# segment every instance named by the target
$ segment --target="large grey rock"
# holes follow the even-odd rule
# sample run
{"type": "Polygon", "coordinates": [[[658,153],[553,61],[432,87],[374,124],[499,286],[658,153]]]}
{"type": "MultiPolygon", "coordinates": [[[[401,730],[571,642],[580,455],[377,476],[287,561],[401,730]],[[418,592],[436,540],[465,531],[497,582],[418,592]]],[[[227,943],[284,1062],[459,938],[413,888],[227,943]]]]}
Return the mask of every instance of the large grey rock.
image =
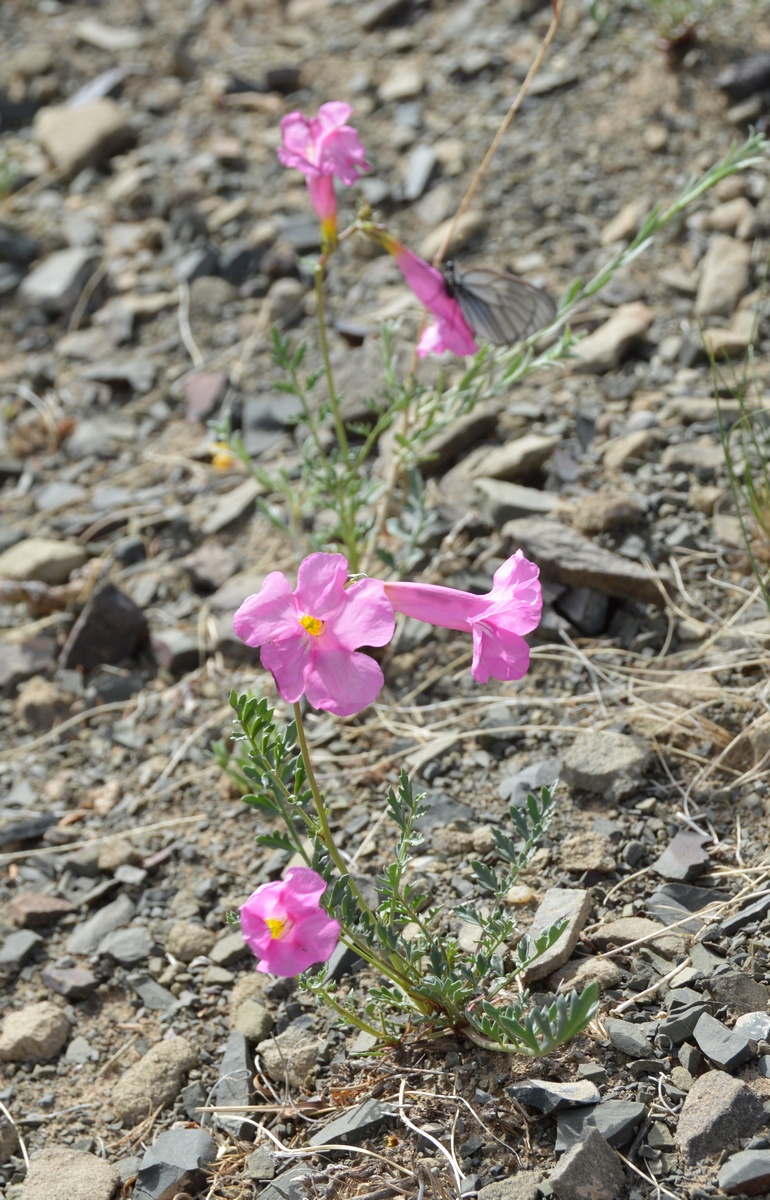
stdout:
{"type": "Polygon", "coordinates": [[[373,1136],[384,1124],[387,1116],[386,1112],[376,1099],[368,1099],[334,1119],[310,1137],[308,1145],[319,1146],[338,1144],[356,1144],[369,1137],[373,1136]]]}
{"type": "Polygon", "coordinates": [[[770,1191],[770,1149],[741,1151],[730,1157],[720,1168],[718,1179],[719,1187],[730,1195],[737,1194],[750,1196],[765,1195],[770,1191]]]}
{"type": "Polygon", "coordinates": [[[608,801],[617,801],[637,790],[641,785],[644,772],[650,759],[649,749],[640,739],[628,735],[606,731],[580,733],[564,754],[562,776],[567,783],[579,789],[604,796],[608,801]]]}
{"type": "Polygon", "coordinates": [[[64,1012],[51,1001],[42,1001],[28,1005],[22,1009],[10,1012],[5,1016],[0,1034],[0,1062],[11,1062],[16,1063],[49,1061],[58,1055],[66,1043],[70,1030],[70,1024],[64,1012]]]}
{"type": "Polygon", "coordinates": [[[704,844],[710,840],[708,836],[691,830],[685,830],[678,832],[665,850],[652,865],[652,869],[667,879],[682,882],[686,882],[696,877],[704,871],[709,862],[709,855],[704,844]]]}
{"type": "Polygon", "coordinates": [[[67,106],[53,106],[41,109],[37,114],[34,122],[35,132],[42,147],[57,168],[67,174],[80,172],[83,168],[110,157],[131,145],[136,138],[129,114],[111,99],[104,98],[74,109],[67,106]]]}
{"type": "Polygon", "coordinates": [[[120,1175],[116,1168],[104,1159],[85,1151],[61,1146],[49,1146],[32,1154],[30,1161],[30,1166],[17,1200],[111,1200],[120,1182],[120,1175]]]}
{"type": "Polygon", "coordinates": [[[568,924],[556,942],[537,959],[526,972],[527,983],[544,978],[563,965],[571,956],[591,908],[591,894],[585,889],[549,888],[536,910],[532,923],[527,933],[533,941],[557,921],[564,918],[568,924]]]}
{"type": "Polygon", "coordinates": [[[566,1152],[549,1177],[549,1182],[558,1200],[618,1200],[625,1189],[625,1176],[620,1158],[597,1129],[590,1128],[571,1149],[566,1152]]]}
{"type": "Polygon", "coordinates": [[[19,296],[26,303],[52,313],[63,313],[73,308],[82,293],[84,287],[96,268],[98,257],[91,248],[73,247],[68,249],[57,251],[47,257],[25,277],[19,288],[19,296]]]}
{"type": "Polygon", "coordinates": [[[509,1086],[507,1090],[512,1097],[521,1104],[544,1113],[549,1113],[579,1106],[597,1104],[600,1100],[600,1093],[595,1084],[587,1080],[572,1081],[563,1083],[543,1080],[529,1079],[509,1086]]]}
{"type": "Polygon", "coordinates": [[[110,1102],[115,1115],[126,1124],[145,1117],[159,1106],[171,1104],[179,1091],[187,1073],[198,1061],[198,1053],[184,1037],[175,1037],[156,1044],[117,1081],[113,1089],[110,1102]]]}
{"type": "Polygon", "coordinates": [[[698,1046],[710,1061],[725,1071],[733,1071],[751,1057],[750,1040],[749,1035],[729,1030],[723,1023],[707,1013],[703,1013],[694,1028],[693,1034],[698,1046]]]}
{"type": "Polygon", "coordinates": [[[702,263],[700,280],[695,305],[696,316],[732,315],[741,297],[750,285],[751,247],[745,243],[720,234],[713,237],[702,263]]]}
{"type": "Polygon", "coordinates": [[[766,1116],[762,1102],[749,1085],[734,1078],[722,1071],[713,1070],[701,1076],[694,1082],[684,1102],[676,1132],[676,1143],[685,1162],[695,1164],[705,1156],[717,1154],[738,1144],[741,1138],[750,1137],[762,1124],[766,1116]]]}
{"type": "Polygon", "coordinates": [[[517,1171],[513,1176],[486,1185],[478,1193],[478,1200],[538,1200],[540,1193],[539,1185],[543,1182],[542,1175],[536,1171],[517,1171]]]}
{"type": "Polygon", "coordinates": [[[132,1200],[160,1200],[183,1193],[197,1194],[206,1182],[203,1168],[216,1157],[217,1148],[213,1140],[204,1130],[195,1128],[176,1128],[159,1135],[143,1156],[132,1194],[132,1200]]]}
{"type": "Polygon", "coordinates": [[[560,1113],[557,1120],[557,1133],[555,1152],[559,1154],[572,1148],[585,1134],[588,1129],[595,1128],[612,1147],[623,1147],[631,1142],[638,1127],[645,1115],[645,1106],[641,1102],[620,1100],[606,1100],[595,1106],[570,1110],[560,1113]]]}
{"type": "Polygon", "coordinates": [[[75,543],[53,539],[33,537],[19,541],[0,555],[0,578],[22,581],[34,580],[53,585],[65,583],[73,571],[82,566],[87,560],[87,554],[83,548],[75,543]]]}
{"type": "Polygon", "coordinates": [[[96,950],[102,940],[108,933],[126,926],[132,919],[136,911],[133,903],[126,895],[120,895],[117,899],[100,909],[75,929],[68,942],[67,949],[70,954],[89,954],[96,950]]]}
{"type": "Polygon", "coordinates": [[[111,582],[107,582],[95,591],[72,627],[62,652],[61,663],[63,667],[89,670],[104,664],[116,665],[125,659],[134,656],[147,640],[148,628],[146,617],[134,601],[111,582]]]}
{"type": "Polygon", "coordinates": [[[299,1090],[307,1086],[309,1078],[314,1073],[321,1045],[318,1037],[307,1030],[292,1024],[279,1034],[260,1043],[257,1048],[263,1062],[266,1073],[276,1082],[288,1084],[291,1088],[299,1090]]]}
{"type": "MultiPolygon", "coordinates": [[[[250,1051],[247,1039],[241,1034],[234,1030],[228,1036],[219,1070],[219,1078],[213,1093],[213,1103],[219,1106],[247,1106],[251,1101],[251,1080],[253,1072],[253,1057],[250,1051]]],[[[230,1114],[224,1113],[215,1117],[218,1126],[230,1133],[233,1137],[245,1139],[254,1137],[254,1127],[247,1114],[236,1112],[230,1114]]]]}
{"type": "Polygon", "coordinates": [[[637,300],[620,306],[606,322],[578,343],[574,349],[576,361],[572,364],[573,371],[587,373],[604,373],[619,365],[632,346],[642,338],[652,324],[656,315],[654,310],[637,300]]]}

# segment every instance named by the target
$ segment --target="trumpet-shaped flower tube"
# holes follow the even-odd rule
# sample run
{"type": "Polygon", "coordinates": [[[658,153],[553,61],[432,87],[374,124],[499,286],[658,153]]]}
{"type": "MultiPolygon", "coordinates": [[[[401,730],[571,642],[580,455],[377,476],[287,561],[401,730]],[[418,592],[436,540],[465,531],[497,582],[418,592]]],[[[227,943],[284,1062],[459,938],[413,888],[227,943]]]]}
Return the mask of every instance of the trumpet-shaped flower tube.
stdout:
{"type": "Polygon", "coordinates": [[[336,175],[344,185],[351,185],[369,167],[357,131],[346,123],[352,111],[350,106],[341,102],[330,102],[321,106],[317,117],[307,118],[300,112],[289,113],[281,121],[282,145],[277,148],[278,158],[284,166],[297,169],[305,175],[312,205],[321,223],[323,240],[328,247],[336,244],[336,198],[333,179],[336,175]]]}
{"type": "Polygon", "coordinates": [[[283,880],[262,884],[240,909],[241,928],[245,942],[258,958],[257,971],[287,977],[296,976],[313,964],[328,961],[340,938],[340,924],[321,907],[319,901],[326,888],[325,880],[312,869],[293,866],[287,870],[283,880]]]}
{"type": "Polygon", "coordinates": [[[361,646],[383,646],[391,639],[394,631],[394,614],[381,580],[363,578],[346,587],[348,564],[341,554],[314,553],[300,564],[296,591],[281,572],[268,573],[260,592],[248,597],[236,612],[233,624],[237,636],[251,647],[261,647],[262,664],[272,673],[279,693],[288,703],[296,703],[304,693],[310,705],[344,717],[358,712],[374,701],[385,681],[380,667],[369,655],[357,652],[361,646]]]}
{"type": "Polygon", "coordinates": [[[436,321],[423,332],[417,347],[418,356],[423,357],[430,353],[440,354],[447,351],[463,356],[476,354],[479,348],[474,339],[474,334],[464,317],[458,301],[449,294],[444,277],[440,271],[422,259],[385,232],[378,231],[371,235],[393,256],[407,283],[418,299],[435,317],[436,321]]]}
{"type": "Polygon", "coordinates": [[[438,585],[403,582],[385,582],[385,593],[396,611],[428,623],[471,633],[473,641],[472,676],[483,684],[491,677],[502,680],[514,680],[522,677],[529,668],[530,652],[523,636],[535,629],[539,622],[542,608],[542,593],[539,581],[539,568],[518,551],[495,572],[492,590],[485,595],[477,595],[438,585]]]}

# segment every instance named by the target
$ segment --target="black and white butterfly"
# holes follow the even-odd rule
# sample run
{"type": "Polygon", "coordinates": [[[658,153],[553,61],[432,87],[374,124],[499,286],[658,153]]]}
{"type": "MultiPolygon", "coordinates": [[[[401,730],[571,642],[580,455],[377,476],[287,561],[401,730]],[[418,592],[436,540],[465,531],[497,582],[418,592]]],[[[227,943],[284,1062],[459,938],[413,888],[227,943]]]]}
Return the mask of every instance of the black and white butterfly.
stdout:
{"type": "Polygon", "coordinates": [[[510,345],[522,340],[551,323],[556,313],[556,305],[546,292],[514,276],[491,268],[477,267],[460,272],[452,262],[447,262],[442,269],[448,294],[457,300],[466,322],[473,332],[495,345],[510,345]]]}

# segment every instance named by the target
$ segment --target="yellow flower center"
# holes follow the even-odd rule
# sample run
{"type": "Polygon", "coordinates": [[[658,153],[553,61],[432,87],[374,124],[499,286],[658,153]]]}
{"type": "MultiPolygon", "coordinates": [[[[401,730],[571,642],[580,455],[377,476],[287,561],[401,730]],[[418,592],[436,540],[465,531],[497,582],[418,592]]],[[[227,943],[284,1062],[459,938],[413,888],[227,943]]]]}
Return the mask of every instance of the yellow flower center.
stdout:
{"type": "Polygon", "coordinates": [[[270,931],[272,939],[276,940],[280,940],[287,930],[289,924],[287,918],[265,918],[265,923],[268,927],[270,931]]]}
{"type": "Polygon", "coordinates": [[[308,633],[315,637],[320,636],[324,629],[324,624],[322,620],[306,614],[300,618],[300,623],[308,633]]]}

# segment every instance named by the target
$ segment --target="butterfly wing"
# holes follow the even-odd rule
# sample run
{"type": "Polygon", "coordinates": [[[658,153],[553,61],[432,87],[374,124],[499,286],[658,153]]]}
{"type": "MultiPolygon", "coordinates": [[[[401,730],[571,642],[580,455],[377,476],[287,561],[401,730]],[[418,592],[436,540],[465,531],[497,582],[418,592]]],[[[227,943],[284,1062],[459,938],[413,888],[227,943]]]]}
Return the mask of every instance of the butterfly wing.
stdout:
{"type": "Polygon", "coordinates": [[[460,272],[454,269],[448,283],[448,287],[457,300],[467,323],[474,333],[497,345],[511,345],[526,338],[552,321],[556,313],[556,305],[547,293],[511,275],[488,268],[479,267],[460,272]]]}

